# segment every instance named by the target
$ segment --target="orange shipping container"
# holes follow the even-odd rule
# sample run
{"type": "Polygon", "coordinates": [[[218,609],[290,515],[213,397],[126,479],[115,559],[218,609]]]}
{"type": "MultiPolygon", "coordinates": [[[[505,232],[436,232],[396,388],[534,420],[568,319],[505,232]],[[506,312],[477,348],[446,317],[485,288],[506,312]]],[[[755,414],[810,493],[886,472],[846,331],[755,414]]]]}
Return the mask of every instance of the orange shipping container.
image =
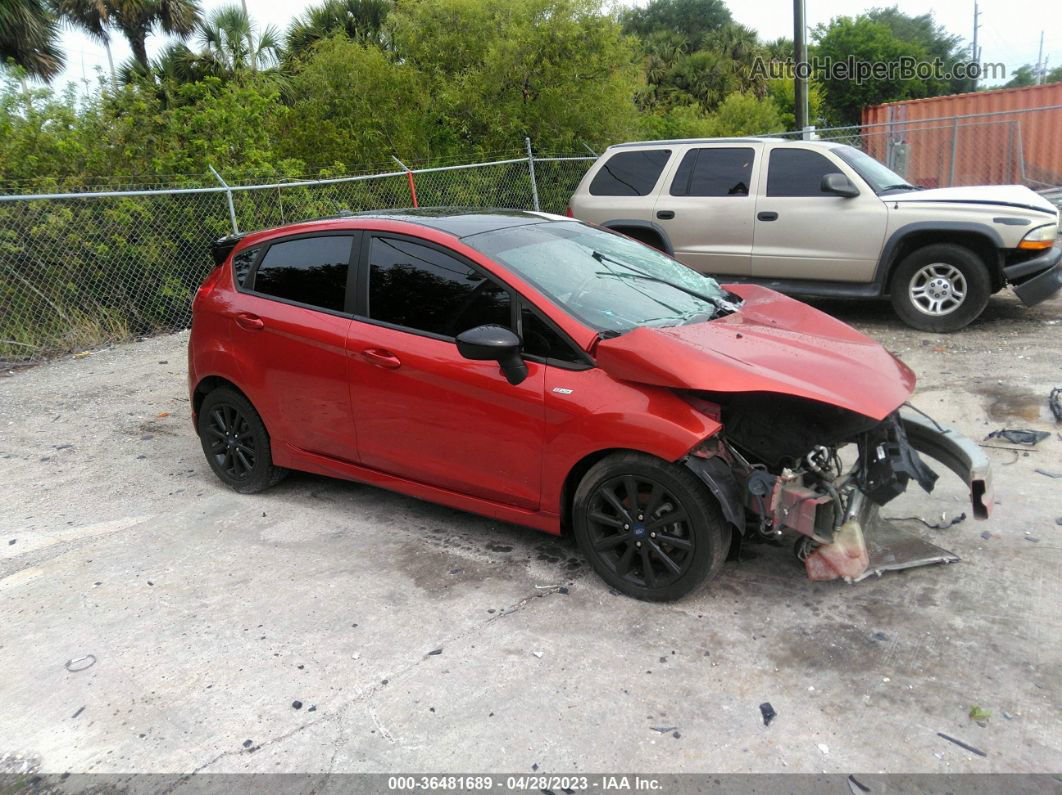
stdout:
{"type": "Polygon", "coordinates": [[[1027,184],[1034,189],[1062,185],[1062,81],[1045,85],[983,91],[883,104],[864,108],[862,138],[867,152],[906,176],[912,182],[930,187],[981,184],[1027,184]]]}

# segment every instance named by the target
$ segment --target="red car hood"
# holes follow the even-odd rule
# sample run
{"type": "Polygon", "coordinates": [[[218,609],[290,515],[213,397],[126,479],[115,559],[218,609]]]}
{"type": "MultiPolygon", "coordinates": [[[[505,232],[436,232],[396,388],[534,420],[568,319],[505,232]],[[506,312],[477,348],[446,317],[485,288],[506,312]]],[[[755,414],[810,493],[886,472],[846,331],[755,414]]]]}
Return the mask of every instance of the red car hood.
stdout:
{"type": "Polygon", "coordinates": [[[599,367],[617,379],[674,388],[724,392],[770,392],[803,397],[840,407],[881,420],[905,401],[914,389],[915,377],[911,370],[876,342],[843,323],[807,305],[760,286],[736,284],[726,288],[745,299],[739,312],[707,322],[664,328],[643,327],[597,344],[594,354],[599,367]]]}

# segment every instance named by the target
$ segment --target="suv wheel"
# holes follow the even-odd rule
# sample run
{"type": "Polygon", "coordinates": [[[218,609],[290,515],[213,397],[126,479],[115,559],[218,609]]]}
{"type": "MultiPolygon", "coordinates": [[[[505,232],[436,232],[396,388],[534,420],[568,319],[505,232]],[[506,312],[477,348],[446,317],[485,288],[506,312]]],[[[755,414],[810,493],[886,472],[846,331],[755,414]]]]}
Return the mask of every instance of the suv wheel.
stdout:
{"type": "Polygon", "coordinates": [[[686,468],[644,454],[631,452],[610,455],[593,466],[582,479],[574,498],[574,532],[581,549],[597,573],[612,587],[629,596],[651,601],[670,601],[684,596],[718,573],[728,553],[732,532],[707,488],[686,468]]]}
{"type": "Polygon", "coordinates": [[[893,276],[890,287],[892,303],[897,314],[907,325],[923,331],[950,332],[963,328],[980,315],[987,303],[991,292],[989,273],[980,257],[967,248],[953,244],[934,244],[918,249],[910,254],[900,263],[893,276]]]}
{"type": "Polygon", "coordinates": [[[271,455],[270,438],[258,413],[247,399],[232,389],[220,387],[207,394],[199,410],[197,428],[205,456],[213,471],[224,483],[240,493],[255,493],[275,485],[287,474],[287,470],[273,465],[271,455]]]}

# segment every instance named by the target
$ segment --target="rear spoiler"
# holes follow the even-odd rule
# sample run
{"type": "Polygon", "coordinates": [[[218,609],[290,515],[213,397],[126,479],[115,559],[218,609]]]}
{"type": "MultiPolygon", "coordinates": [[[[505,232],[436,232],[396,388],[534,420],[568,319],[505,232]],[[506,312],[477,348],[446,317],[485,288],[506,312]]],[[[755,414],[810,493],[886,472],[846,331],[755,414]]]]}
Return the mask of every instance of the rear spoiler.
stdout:
{"type": "Polygon", "coordinates": [[[222,237],[214,241],[210,245],[210,251],[215,265],[221,265],[228,257],[236,246],[243,238],[246,234],[243,233],[239,234],[233,234],[222,237]]]}

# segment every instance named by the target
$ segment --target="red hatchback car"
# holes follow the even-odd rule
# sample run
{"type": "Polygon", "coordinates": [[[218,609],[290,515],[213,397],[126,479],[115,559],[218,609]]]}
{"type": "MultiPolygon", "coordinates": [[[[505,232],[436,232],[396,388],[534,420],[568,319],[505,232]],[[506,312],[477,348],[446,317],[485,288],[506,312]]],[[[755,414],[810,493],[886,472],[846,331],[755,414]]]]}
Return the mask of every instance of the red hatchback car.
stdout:
{"type": "Polygon", "coordinates": [[[374,213],[304,223],[222,239],[213,245],[216,265],[194,297],[188,376],[195,426],[210,465],[221,480],[245,494],[272,486],[290,469],[355,480],[555,534],[571,531],[596,571],[614,588],[640,599],[678,599],[719,571],[734,538],[797,536],[796,548],[813,579],[857,579],[892,566],[873,562],[876,508],[902,492],[910,479],[931,490],[936,476],[915,451],[922,450],[959,474],[970,487],[975,516],[985,517],[992,503],[987,462],[979,448],[954,432],[902,407],[915,387],[911,370],[875,342],[815,309],[760,286],[720,284],[629,238],[566,218],[535,212],[448,209],[374,213]]]}

